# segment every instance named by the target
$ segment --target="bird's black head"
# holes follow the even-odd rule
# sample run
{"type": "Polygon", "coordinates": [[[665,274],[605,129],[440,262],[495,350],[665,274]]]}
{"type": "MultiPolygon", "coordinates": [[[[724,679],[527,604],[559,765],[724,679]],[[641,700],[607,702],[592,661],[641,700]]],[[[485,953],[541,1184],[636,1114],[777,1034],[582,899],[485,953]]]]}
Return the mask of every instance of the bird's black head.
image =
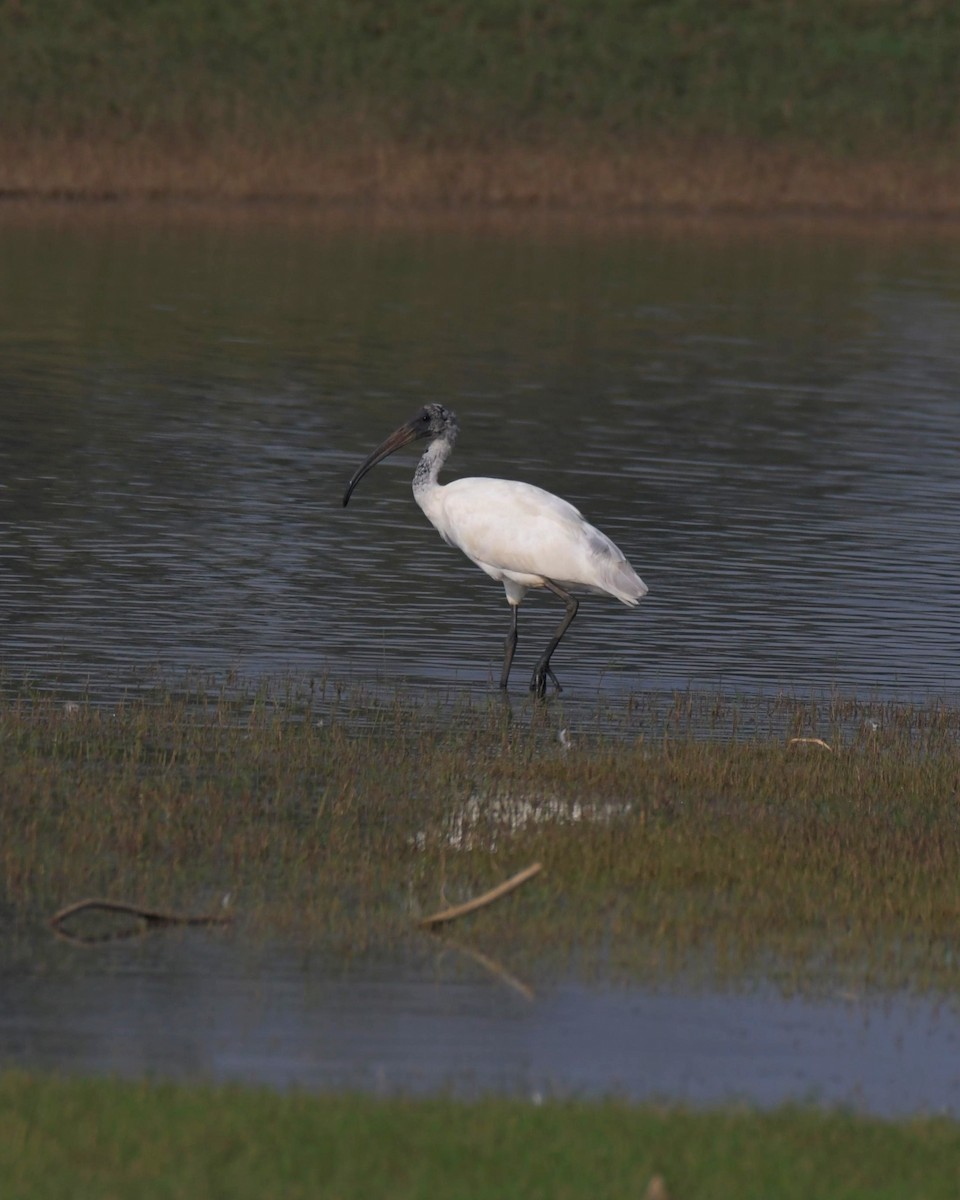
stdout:
{"type": "Polygon", "coordinates": [[[347,486],[343,499],[344,507],[348,503],[352,492],[366,473],[390,454],[413,441],[425,438],[445,437],[452,446],[459,428],[455,414],[440,403],[432,403],[425,406],[410,420],[400,427],[373,451],[355,473],[347,486]]]}
{"type": "Polygon", "coordinates": [[[451,434],[455,435],[458,430],[458,424],[455,414],[443,405],[438,403],[432,403],[423,407],[413,420],[407,424],[416,428],[415,436],[419,438],[426,437],[437,437],[446,434],[451,434]]]}

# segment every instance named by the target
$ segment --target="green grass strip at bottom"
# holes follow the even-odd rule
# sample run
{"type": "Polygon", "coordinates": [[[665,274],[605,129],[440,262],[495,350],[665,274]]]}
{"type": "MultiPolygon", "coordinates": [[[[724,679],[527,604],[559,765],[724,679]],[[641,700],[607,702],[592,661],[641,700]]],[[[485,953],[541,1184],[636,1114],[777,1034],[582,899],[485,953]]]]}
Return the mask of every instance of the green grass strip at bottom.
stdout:
{"type": "Polygon", "coordinates": [[[801,1198],[955,1197],[960,1189],[960,1125],[939,1117],[898,1123],[792,1107],[764,1114],[741,1109],[705,1112],[634,1107],[618,1102],[487,1100],[469,1103],[443,1098],[422,1100],[311,1096],[226,1087],[49,1078],[13,1072],[0,1076],[0,1194],[7,1200],[43,1197],[230,1197],[430,1198],[643,1197],[654,1174],[662,1176],[669,1195],[687,1200],[758,1197],[801,1198]]]}

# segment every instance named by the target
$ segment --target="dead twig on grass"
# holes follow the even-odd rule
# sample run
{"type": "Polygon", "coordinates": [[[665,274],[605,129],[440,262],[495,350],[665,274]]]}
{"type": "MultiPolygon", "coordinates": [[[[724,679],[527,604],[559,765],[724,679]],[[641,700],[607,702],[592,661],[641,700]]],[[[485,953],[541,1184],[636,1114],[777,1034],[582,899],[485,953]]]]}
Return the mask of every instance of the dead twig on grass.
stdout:
{"type": "Polygon", "coordinates": [[[794,737],[789,739],[788,745],[814,745],[822,748],[833,753],[833,748],[822,739],[814,737],[794,737]]]}
{"type": "Polygon", "coordinates": [[[439,911],[419,921],[419,927],[431,929],[438,925],[451,921],[488,905],[508,894],[540,872],[542,868],[542,863],[535,863],[518,873],[491,890],[462,904],[439,911]]]}

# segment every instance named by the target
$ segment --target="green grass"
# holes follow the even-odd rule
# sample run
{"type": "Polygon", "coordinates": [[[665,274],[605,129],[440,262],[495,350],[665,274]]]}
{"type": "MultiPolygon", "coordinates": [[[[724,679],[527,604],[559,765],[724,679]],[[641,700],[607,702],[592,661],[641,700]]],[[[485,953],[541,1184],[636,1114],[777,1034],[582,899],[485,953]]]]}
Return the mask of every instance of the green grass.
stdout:
{"type": "Polygon", "coordinates": [[[8,902],[26,919],[37,920],[81,896],[100,895],[179,910],[216,910],[227,892],[242,929],[296,932],[355,950],[412,935],[418,917],[482,891],[535,860],[545,865],[537,881],[458,925],[456,933],[526,977],[572,968],[647,980],[690,975],[772,979],[787,987],[879,985],[956,991],[960,986],[956,933],[960,909],[959,712],[945,709],[869,709],[882,723],[876,732],[862,731],[863,707],[848,702],[819,709],[782,702],[761,719],[734,704],[682,696],[659,713],[641,703],[623,711],[619,728],[593,733],[575,727],[569,752],[556,741],[561,712],[523,708],[511,722],[501,706],[482,703],[451,713],[412,701],[374,702],[330,687],[326,697],[176,699],[70,710],[52,697],[0,703],[0,877],[8,902]],[[814,731],[830,739],[834,751],[788,744],[787,734],[814,731]],[[705,735],[739,725],[742,733],[721,738],[705,735]]]}
{"type": "Polygon", "coordinates": [[[0,1191],[6,1200],[119,1196],[204,1198],[325,1197],[370,1199],[509,1197],[513,1200],[644,1197],[653,1176],[660,1175],[670,1195],[685,1200],[858,1199],[955,1197],[960,1183],[960,1127],[946,1120],[924,1119],[899,1124],[791,1109],[763,1115],[745,1112],[698,1113],[629,1107],[621,1104],[548,1103],[540,1107],[506,1099],[468,1104],[442,1099],[419,1101],[277,1095],[263,1091],[103,1081],[69,1081],[9,1074],[0,1076],[0,1191]]]}
{"type": "Polygon", "coordinates": [[[284,130],[321,143],[350,143],[360,129],[375,137],[486,141],[549,138],[620,141],[658,136],[808,139],[840,150],[924,141],[954,147],[960,127],[960,9],[949,1],[815,0],[781,6],[754,0],[685,0],[627,5],[614,0],[505,3],[501,0],[412,4],[396,0],[296,0],[277,6],[262,0],[162,0],[132,5],[114,0],[20,0],[6,7],[0,50],[0,102],[6,134],[161,136],[205,140],[225,130],[269,138],[284,130]]]}

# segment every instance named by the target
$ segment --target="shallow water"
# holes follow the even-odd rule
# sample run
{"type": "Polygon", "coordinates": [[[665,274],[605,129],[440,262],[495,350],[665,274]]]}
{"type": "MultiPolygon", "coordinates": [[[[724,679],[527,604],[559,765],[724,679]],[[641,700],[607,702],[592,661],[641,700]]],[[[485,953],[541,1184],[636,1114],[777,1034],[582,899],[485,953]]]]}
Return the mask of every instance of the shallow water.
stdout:
{"type": "Polygon", "coordinates": [[[700,1106],[741,1101],[763,1108],[791,1101],[836,1106],[892,1117],[918,1113],[960,1114],[960,1016],[955,1009],[917,998],[785,998],[769,988],[750,992],[678,991],[559,982],[531,989],[523,979],[495,975],[452,948],[437,949],[429,938],[396,954],[351,958],[278,945],[256,950],[225,935],[191,932],[90,950],[34,943],[15,970],[4,970],[0,1031],[0,1058],[6,1066],[69,1072],[252,1083],[276,1087],[418,1095],[443,1089],[465,1097],[494,1093],[528,1098],[621,1096],[634,1100],[666,1100],[700,1106]]]}
{"type": "MultiPolygon", "coordinates": [[[[627,693],[660,698],[675,689],[797,695],[837,690],[882,702],[956,695],[960,680],[956,527],[960,518],[960,242],[910,232],[874,237],[776,225],[707,232],[658,226],[603,234],[547,226],[523,231],[391,228],[272,217],[224,222],[86,216],[0,224],[0,683],[108,698],[162,681],[339,677],[378,690],[407,685],[452,700],[495,686],[509,614],[500,588],[437,538],[409,495],[414,457],[391,459],[363,481],[347,511],[340,504],[345,483],[367,452],[423,402],[440,398],[458,412],[463,432],[449,473],[521,477],[564,495],[619,543],[651,589],[636,611],[590,596],[553,662],[571,703],[602,701],[614,726],[627,693]]],[[[433,948],[360,961],[198,933],[81,952],[40,935],[1,949],[0,1054],[7,1065],[375,1089],[607,1094],[708,1103],[740,1096],[761,1105],[807,1098],[888,1114],[960,1110],[957,1015],[921,999],[785,1000],[775,993],[656,992],[571,981],[536,987],[534,999],[454,953],[433,948]]],[[[532,594],[524,605],[513,687],[517,694],[559,615],[554,598],[532,594]]]]}
{"type": "MultiPolygon", "coordinates": [[[[327,673],[378,683],[481,690],[496,681],[509,616],[501,588],[435,535],[409,495],[413,457],[396,456],[363,481],[347,511],[340,506],[345,481],[372,446],[425,401],[440,398],[457,410],[463,429],[449,474],[497,474],[529,480],[568,497],[621,545],[651,590],[637,610],[589,596],[553,663],[570,697],[691,687],[766,692],[838,689],[885,700],[955,692],[960,681],[956,528],[960,519],[960,243],[909,233],[872,238],[775,226],[706,234],[660,227],[623,232],[376,229],[276,219],[219,223],[95,218],[0,225],[0,657],[6,678],[108,696],[190,670],[250,677],[327,673]]],[[[519,692],[559,613],[554,598],[534,593],[524,605],[513,687],[519,692]]]]}

